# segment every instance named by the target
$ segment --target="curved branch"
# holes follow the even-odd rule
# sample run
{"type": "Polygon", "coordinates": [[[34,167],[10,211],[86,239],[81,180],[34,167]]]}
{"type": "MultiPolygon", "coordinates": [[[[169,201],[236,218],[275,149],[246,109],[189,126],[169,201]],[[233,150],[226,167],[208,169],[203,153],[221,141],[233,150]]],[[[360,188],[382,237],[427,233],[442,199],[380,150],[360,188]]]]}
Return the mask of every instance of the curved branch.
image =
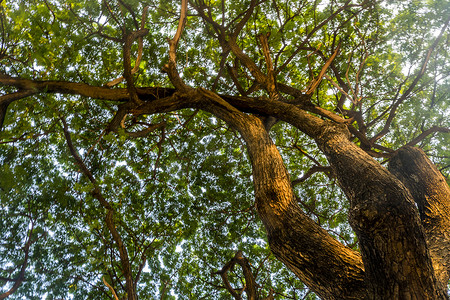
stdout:
{"type": "Polygon", "coordinates": [[[113,295],[115,300],[119,300],[119,299],[113,287],[109,284],[108,283],[105,279],[104,275],[102,278],[104,284],[109,288],[113,295]]]}
{"type": "MultiPolygon", "coordinates": [[[[145,6],[143,10],[143,14],[142,17],[140,30],[134,33],[138,36],[137,37],[139,42],[138,50],[138,54],[136,60],[135,65],[131,71],[129,71],[131,76],[132,75],[134,74],[139,70],[139,66],[142,58],[143,48],[143,36],[149,33],[148,32],[144,27],[149,6],[145,6]]],[[[136,37],[134,37],[134,38],[130,43],[129,45],[125,45],[124,50],[124,57],[127,58],[127,57],[131,60],[130,56],[131,46],[132,43],[136,37]]],[[[109,87],[116,85],[121,82],[126,78],[125,76],[121,76],[121,77],[107,83],[106,86],[109,87]]],[[[126,71],[128,67],[126,67],[125,71],[125,75],[128,72],[126,71]]],[[[129,64],[124,65],[128,66],[129,64]]]]}
{"type": "Polygon", "coordinates": [[[187,7],[187,0],[182,0],[181,7],[180,17],[179,22],[176,33],[173,38],[169,42],[169,62],[164,66],[163,71],[167,72],[168,76],[175,88],[181,91],[185,91],[190,88],[184,83],[179,74],[176,68],[176,52],[179,40],[184,29],[186,23],[187,7]]]}
{"type": "Polygon", "coordinates": [[[33,224],[30,230],[25,244],[24,249],[25,254],[24,261],[22,264],[21,269],[18,276],[13,281],[15,282],[11,288],[7,292],[0,294],[0,300],[7,298],[17,290],[25,279],[25,273],[28,263],[30,246],[37,240],[31,240],[33,230],[34,228],[34,224],[33,224]]]}
{"type": "Polygon", "coordinates": [[[30,96],[36,93],[35,91],[31,90],[20,90],[16,92],[11,94],[7,94],[2,96],[0,96],[0,132],[1,132],[3,125],[4,119],[5,119],[8,106],[14,101],[30,96]]]}
{"type": "Polygon", "coordinates": [[[236,263],[240,265],[243,271],[245,279],[245,286],[243,289],[247,295],[247,299],[252,300],[257,300],[257,294],[255,277],[251,269],[248,259],[243,256],[240,249],[231,260],[223,266],[223,268],[219,271],[215,273],[221,276],[226,288],[235,299],[238,300],[242,299],[241,295],[237,293],[230,283],[228,279],[227,273],[234,268],[236,263]]]}
{"type": "MultiPolygon", "coordinates": [[[[271,140],[261,120],[254,116],[245,114],[238,110],[218,95],[208,91],[200,91],[207,102],[196,104],[203,109],[212,113],[221,118],[234,128],[238,130],[246,142],[253,171],[253,178],[257,211],[267,231],[270,247],[275,256],[296,274],[300,279],[324,298],[361,299],[365,295],[364,268],[360,255],[337,241],[311,219],[305,215],[296,202],[288,173],[278,150],[271,140]],[[325,273],[327,278],[323,278],[325,273]]],[[[303,115],[303,111],[294,106],[268,100],[260,101],[255,100],[255,106],[259,105],[263,102],[277,111],[277,115],[284,119],[295,111],[296,119],[300,124],[312,134],[321,134],[322,128],[327,122],[316,117],[303,115]],[[284,105],[290,108],[284,110],[284,105]]]]}
{"type": "MultiPolygon", "coordinates": [[[[138,31],[133,32],[126,36],[124,46],[124,74],[123,76],[127,82],[127,88],[129,92],[130,96],[132,102],[136,103],[140,102],[138,97],[136,91],[133,78],[133,70],[137,71],[139,67],[139,63],[131,70],[131,47],[135,39],[138,38],[141,40],[143,36],[147,35],[149,31],[148,29],[142,29],[138,31]]],[[[136,63],[140,60],[139,54],[136,63]]],[[[140,44],[143,42],[140,40],[140,44]]],[[[141,51],[142,53],[142,48],[141,51]]]]}

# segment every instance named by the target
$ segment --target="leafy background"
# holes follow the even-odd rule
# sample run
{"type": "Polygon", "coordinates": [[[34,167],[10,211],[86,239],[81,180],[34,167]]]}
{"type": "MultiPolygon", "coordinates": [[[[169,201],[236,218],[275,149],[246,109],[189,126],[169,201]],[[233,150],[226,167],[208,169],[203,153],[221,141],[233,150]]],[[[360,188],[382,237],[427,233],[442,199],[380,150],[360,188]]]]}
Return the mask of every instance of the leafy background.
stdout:
{"type": "MultiPolygon", "coordinates": [[[[206,112],[189,110],[126,119],[127,131],[139,131],[149,124],[164,122],[165,126],[141,138],[131,138],[125,131],[106,134],[105,129],[115,112],[115,103],[76,96],[43,94],[16,101],[9,106],[0,139],[0,278],[15,277],[24,258],[23,248],[29,234],[33,240],[25,281],[11,299],[107,299],[112,296],[102,281],[103,276],[109,281],[121,275],[118,253],[104,223],[105,212],[90,193],[92,186],[76,166],[68,151],[59,117],[66,117],[74,144],[100,185],[105,196],[113,205],[119,232],[126,244],[135,274],[141,267],[142,273],[137,289],[140,299],[231,299],[217,272],[241,249],[251,263],[263,297],[272,290],[276,299],[315,299],[314,295],[269,252],[263,227],[255,211],[251,170],[243,139],[224,123],[206,112]]],[[[299,44],[321,51],[329,57],[340,41],[342,50],[334,62],[338,69],[348,74],[348,82],[363,101],[356,106],[347,101],[342,108],[360,112],[368,124],[367,135],[372,136],[381,130],[387,117],[386,111],[414,80],[426,52],[436,37],[450,11],[446,1],[403,1],[373,2],[360,12],[358,7],[343,11],[310,37],[310,30],[343,5],[344,1],[262,1],[238,37],[239,46],[264,70],[265,64],[256,35],[270,33],[269,42],[276,66],[281,67],[277,81],[303,90],[324,65],[320,55],[304,49],[291,59],[299,44]]],[[[2,39],[0,55],[1,72],[30,79],[84,82],[93,85],[102,85],[122,75],[122,30],[135,30],[144,6],[150,6],[145,27],[151,32],[144,38],[143,60],[135,77],[137,86],[165,87],[171,84],[161,69],[168,59],[167,39],[175,33],[179,12],[179,1],[60,1],[6,0],[0,2],[2,39]]],[[[433,53],[426,73],[408,100],[399,106],[389,133],[379,140],[379,145],[395,150],[433,126],[450,127],[448,37],[447,31],[442,43],[433,53]]],[[[203,87],[227,94],[238,94],[230,76],[221,70],[226,64],[235,65],[234,56],[224,59],[213,29],[191,9],[178,51],[178,65],[186,82],[195,87],[203,87]]],[[[357,242],[347,221],[347,202],[333,178],[326,173],[317,173],[295,186],[299,202],[306,213],[343,243],[357,249],[357,242]]],[[[301,179],[312,166],[327,166],[326,159],[307,136],[286,124],[277,123],[271,132],[293,180],[301,179]]],[[[429,135],[419,144],[449,180],[450,138],[448,134],[429,135]]],[[[233,19],[247,9],[249,1],[212,1],[205,1],[215,21],[234,27],[233,19]]],[[[328,82],[323,81],[313,98],[314,104],[333,111],[341,93],[328,82]]],[[[254,83],[242,66],[239,70],[239,82],[246,89],[254,83]]],[[[229,278],[234,286],[242,286],[242,273],[237,267],[229,278]]],[[[13,283],[4,282],[0,292],[8,290],[13,283]]],[[[11,88],[1,86],[2,93],[12,92],[11,88]]],[[[261,90],[252,95],[265,95],[261,90]]]]}

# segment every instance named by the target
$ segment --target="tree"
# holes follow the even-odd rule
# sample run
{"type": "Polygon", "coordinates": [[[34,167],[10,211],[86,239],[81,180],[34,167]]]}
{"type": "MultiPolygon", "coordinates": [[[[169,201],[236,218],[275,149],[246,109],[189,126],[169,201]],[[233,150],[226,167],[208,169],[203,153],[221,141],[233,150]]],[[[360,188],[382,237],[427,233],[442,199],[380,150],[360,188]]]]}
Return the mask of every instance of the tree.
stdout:
{"type": "Polygon", "coordinates": [[[319,297],[325,299],[446,299],[450,272],[449,104],[448,93],[448,40],[449,8],[444,1],[300,1],[278,0],[217,1],[209,0],[155,1],[1,0],[0,143],[1,257],[0,264],[1,300],[11,295],[28,299],[55,298],[96,299],[294,299],[319,297]]]}

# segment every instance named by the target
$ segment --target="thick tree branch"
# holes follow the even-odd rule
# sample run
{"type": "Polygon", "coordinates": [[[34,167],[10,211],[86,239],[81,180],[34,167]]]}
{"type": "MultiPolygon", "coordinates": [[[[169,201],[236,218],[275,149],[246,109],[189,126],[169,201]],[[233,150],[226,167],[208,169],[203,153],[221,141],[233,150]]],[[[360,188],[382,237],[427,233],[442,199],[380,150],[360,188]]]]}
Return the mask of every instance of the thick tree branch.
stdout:
{"type": "MultiPolygon", "coordinates": [[[[210,112],[221,118],[240,132],[246,142],[253,170],[253,177],[257,210],[266,228],[272,252],[294,272],[297,276],[317,293],[325,298],[361,299],[365,293],[364,278],[364,268],[359,254],[339,243],[324,230],[302,212],[297,203],[294,196],[290,179],[277,148],[272,142],[261,120],[253,116],[244,114],[229,104],[219,96],[206,91],[201,91],[202,95],[209,99],[208,103],[199,103],[201,108],[210,112]],[[307,272],[313,263],[315,272],[307,272]]],[[[272,107],[279,107],[280,102],[266,101],[272,107]]],[[[308,121],[317,125],[324,121],[317,119],[308,121]]],[[[289,105],[289,109],[296,109],[294,105],[289,105]]],[[[307,121],[306,115],[303,121],[307,121]]],[[[296,117],[302,119],[301,115],[296,117]]]]}
{"type": "MultiPolygon", "coordinates": [[[[269,113],[292,124],[315,139],[319,147],[326,155],[339,181],[351,204],[351,223],[359,238],[363,255],[367,261],[366,268],[367,275],[374,291],[379,291],[382,298],[390,293],[381,287],[397,282],[408,289],[407,293],[427,293],[441,297],[443,292],[436,288],[434,274],[425,244],[425,237],[413,201],[404,186],[368,155],[349,140],[349,134],[343,125],[334,125],[303,112],[295,106],[280,102],[262,101],[255,102],[245,98],[247,105],[262,112],[269,113]],[[386,235],[382,242],[377,238],[381,232],[386,235]],[[409,287],[408,281],[416,282],[414,289],[409,287]],[[392,247],[392,245],[402,245],[402,247],[392,247]]],[[[259,197],[265,198],[258,192],[267,191],[270,195],[277,195],[275,191],[266,190],[271,187],[270,180],[262,187],[257,186],[261,179],[254,171],[255,190],[259,213],[268,230],[269,242],[276,244],[285,242],[289,237],[281,238],[281,233],[273,222],[274,207],[292,207],[287,199],[279,200],[264,210],[259,197]]],[[[261,136],[253,139],[251,133],[255,134],[259,131],[255,129],[251,130],[241,130],[249,149],[251,159],[255,170],[260,170],[264,164],[263,158],[277,161],[272,152],[259,153],[262,141],[266,139],[261,136]]],[[[307,227],[305,221],[301,220],[301,212],[297,212],[284,220],[283,225],[289,224],[291,233],[296,224],[301,224],[304,231],[307,227]]],[[[271,246],[273,252],[288,265],[292,265],[292,260],[296,255],[289,256],[289,261],[284,261],[282,254],[287,251],[271,246]]],[[[268,169],[272,170],[270,178],[281,178],[273,173],[276,167],[267,165],[268,169]]],[[[305,282],[310,282],[298,270],[292,269],[305,282]]],[[[306,249],[302,249],[298,254],[305,258],[306,249]]],[[[277,182],[275,190],[281,191],[281,182],[277,182]]],[[[317,251],[323,253],[328,250],[317,251]]]]}
{"type": "Polygon", "coordinates": [[[418,207],[422,223],[425,229],[427,243],[433,262],[433,268],[443,288],[446,289],[450,274],[450,189],[445,179],[435,166],[421,149],[405,146],[397,151],[396,155],[389,161],[389,170],[404,183],[411,193],[418,207]]]}
{"type": "Polygon", "coordinates": [[[38,81],[8,76],[10,75],[0,74],[0,85],[12,86],[35,93],[56,93],[80,95],[92,98],[115,101],[128,101],[128,93],[126,89],[115,90],[104,87],[98,87],[82,83],[78,83],[63,81],[38,81]]]}

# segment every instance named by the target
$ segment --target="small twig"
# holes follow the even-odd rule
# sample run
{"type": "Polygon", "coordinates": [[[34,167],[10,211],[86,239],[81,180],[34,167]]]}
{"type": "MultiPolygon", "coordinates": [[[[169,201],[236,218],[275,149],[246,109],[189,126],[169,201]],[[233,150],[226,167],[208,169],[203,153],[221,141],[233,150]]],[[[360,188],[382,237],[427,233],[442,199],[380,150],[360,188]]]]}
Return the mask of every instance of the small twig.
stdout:
{"type": "Polygon", "coordinates": [[[345,92],[331,77],[326,74],[324,74],[324,77],[335,87],[347,98],[354,103],[354,99],[345,92]]]}
{"type": "Polygon", "coordinates": [[[292,186],[294,186],[301,183],[305,181],[314,174],[318,172],[324,172],[328,175],[326,176],[331,176],[329,175],[332,171],[332,168],[329,166],[313,166],[300,178],[296,179],[292,181],[292,186]]]}

